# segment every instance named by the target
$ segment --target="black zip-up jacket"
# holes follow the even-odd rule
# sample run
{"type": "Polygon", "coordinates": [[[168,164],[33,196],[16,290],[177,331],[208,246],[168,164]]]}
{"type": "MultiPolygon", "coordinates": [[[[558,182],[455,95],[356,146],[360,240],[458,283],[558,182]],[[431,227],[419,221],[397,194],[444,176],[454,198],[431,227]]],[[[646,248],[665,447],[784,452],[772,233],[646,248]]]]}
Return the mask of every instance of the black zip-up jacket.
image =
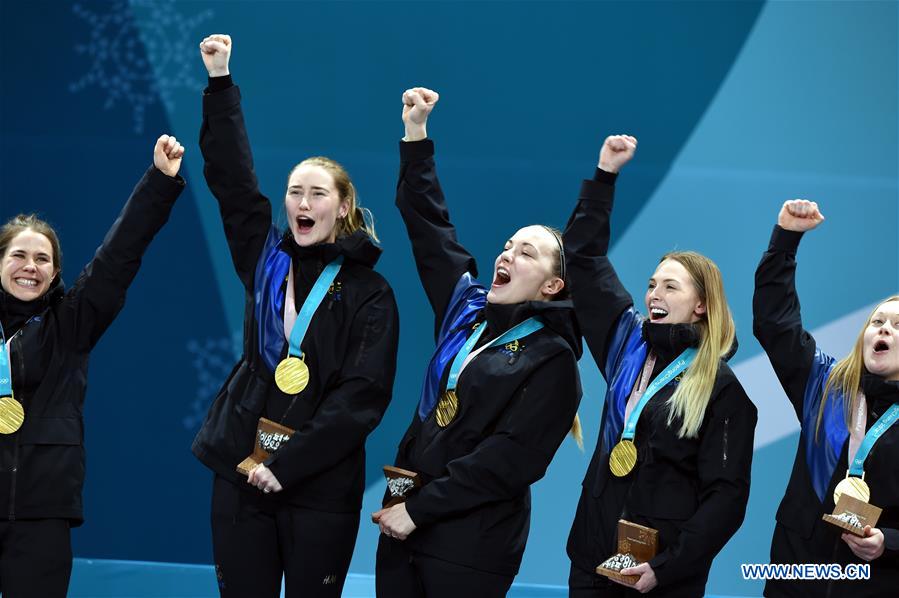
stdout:
{"type": "Polygon", "coordinates": [[[0,317],[7,340],[11,339],[11,366],[14,398],[23,404],[25,418],[22,426],[16,433],[0,435],[0,513],[5,520],[57,518],[68,519],[73,527],[83,523],[82,493],[85,471],[83,436],[83,405],[86,389],[89,354],[124,305],[126,292],[139,268],[143,254],[156,234],[167,221],[171,210],[184,185],[182,177],[170,177],[151,166],[139,182],[91,261],[83,270],[70,290],[65,292],[58,276],[45,296],[26,303],[0,289],[0,317]]]}
{"type": "MultiPolygon", "coordinates": [[[[660,389],[647,404],[637,424],[635,439],[639,458],[633,472],[619,479],[609,471],[609,453],[621,437],[625,405],[640,375],[649,349],[657,355],[652,379],[687,347],[698,344],[698,333],[692,325],[650,324],[634,310],[632,299],[619,280],[608,257],[615,176],[598,169],[593,180],[583,181],[579,200],[563,236],[576,314],[589,348],[608,386],[598,442],[586,475],[568,543],[568,554],[575,566],[589,572],[617,552],[617,522],[621,518],[659,530],[659,553],[649,562],[658,580],[652,596],[702,596],[713,559],[742,524],[749,493],[751,464],[757,411],[727,364],[722,361],[699,432],[696,438],[677,438],[680,420],[667,424],[668,410],[666,403],[676,389],[677,379],[660,389]]],[[[621,591],[610,582],[609,591],[621,591]]]]}
{"type": "Polygon", "coordinates": [[[372,269],[381,251],[362,230],[332,243],[303,248],[296,245],[289,231],[283,235],[273,226],[271,203],[259,190],[240,103],[240,90],[225,77],[211,80],[203,99],[203,121],[200,138],[207,183],[218,201],[234,266],[246,291],[243,354],[217,396],[191,448],[198,459],[219,475],[245,486],[245,477],[236,472],[236,466],[253,451],[258,419],[265,416],[296,431],[266,463],[284,488],[281,492],[265,495],[265,499],[330,512],[351,512],[360,510],[365,480],[365,442],[369,433],[377,426],[391,398],[400,323],[393,292],[383,277],[372,269]],[[282,325],[288,265],[293,264],[297,313],[324,266],[339,255],[344,257],[343,265],[311,322],[301,346],[310,374],[310,384],[294,400],[276,387],[273,372],[278,362],[287,355],[288,343],[282,325]]]}
{"type": "Polygon", "coordinates": [[[420,473],[425,485],[407,500],[406,508],[417,528],[406,541],[412,550],[477,569],[508,575],[517,574],[527,539],[530,516],[530,485],[541,478],[572,424],[581,395],[577,361],[582,351],[570,301],[531,302],[509,305],[486,304],[486,289],[474,280],[478,272],[473,258],[459,243],[449,217],[435,168],[432,140],[400,143],[401,165],[396,202],[408,230],[421,280],[435,314],[438,350],[432,361],[423,395],[433,400],[445,388],[451,362],[476,322],[487,322],[475,350],[532,315],[542,319],[546,327],[513,343],[486,349],[467,365],[458,380],[459,412],[445,429],[437,425],[433,408],[415,414],[399,446],[396,465],[420,473]]]}
{"type": "MultiPolygon", "coordinates": [[[[828,400],[824,417],[816,440],[817,419],[825,382],[837,360],[817,348],[815,340],[803,327],[798,296],[795,286],[796,254],[802,234],[775,226],[769,245],[757,269],[753,302],[754,332],[768,356],[802,427],[790,480],[777,512],[771,551],[771,563],[821,563],[834,564],[863,563],[840,538],[841,530],[823,521],[821,516],[834,510],[833,489],[847,475],[849,432],[844,416],[842,392],[835,392],[828,400]]],[[[768,581],[765,587],[765,596],[847,596],[856,597],[895,596],[899,591],[899,460],[899,425],[893,425],[876,443],[864,464],[865,478],[871,490],[870,503],[884,509],[877,526],[885,536],[884,554],[871,562],[870,579],[865,581],[768,581]]],[[[899,384],[865,373],[862,380],[867,406],[866,432],[890,406],[899,401],[899,384]]]]}

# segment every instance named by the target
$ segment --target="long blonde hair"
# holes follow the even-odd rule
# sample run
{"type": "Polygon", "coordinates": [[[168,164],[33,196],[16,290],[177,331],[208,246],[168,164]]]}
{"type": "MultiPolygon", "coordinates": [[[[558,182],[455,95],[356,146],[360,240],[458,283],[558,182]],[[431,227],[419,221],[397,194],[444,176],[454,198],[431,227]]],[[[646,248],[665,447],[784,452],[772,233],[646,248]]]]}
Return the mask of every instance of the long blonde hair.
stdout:
{"type": "Polygon", "coordinates": [[[852,425],[851,418],[857,407],[859,391],[864,370],[864,333],[878,309],[886,303],[893,301],[899,301],[899,295],[894,295],[881,301],[869,315],[864,324],[849,355],[836,363],[831,370],[825,384],[816,422],[816,442],[826,405],[829,396],[836,391],[842,394],[844,415],[848,428],[852,425]]]}
{"type": "Polygon", "coordinates": [[[321,156],[313,156],[302,161],[291,170],[288,176],[288,180],[296,169],[305,165],[316,166],[322,168],[332,176],[341,201],[348,202],[347,216],[338,219],[336,226],[337,230],[337,237],[349,236],[359,230],[364,230],[374,241],[379,241],[375,231],[373,217],[370,211],[359,204],[356,190],[345,168],[339,163],[329,158],[321,156]]]}
{"type": "Polygon", "coordinates": [[[700,341],[697,355],[669,400],[668,426],[677,418],[681,419],[678,438],[693,438],[698,435],[713,388],[721,361],[729,352],[735,340],[735,325],[726,298],[720,270],[712,260],[698,253],[690,251],[678,251],[665,254],[659,263],[671,258],[682,265],[690,275],[698,296],[706,307],[704,315],[695,325],[699,331],[700,341]]]}

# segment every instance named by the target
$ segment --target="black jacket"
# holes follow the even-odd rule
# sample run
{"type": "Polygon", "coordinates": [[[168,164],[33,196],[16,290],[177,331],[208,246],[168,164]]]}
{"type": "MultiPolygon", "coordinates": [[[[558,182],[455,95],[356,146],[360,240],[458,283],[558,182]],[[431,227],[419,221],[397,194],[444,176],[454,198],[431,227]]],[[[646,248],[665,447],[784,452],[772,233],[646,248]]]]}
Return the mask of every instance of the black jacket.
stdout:
{"type": "Polygon", "coordinates": [[[435,171],[433,141],[400,143],[401,167],[396,200],[411,239],[420,277],[435,314],[438,349],[431,362],[424,387],[422,405],[427,405],[445,388],[450,363],[476,322],[486,321],[487,328],[475,347],[480,347],[531,315],[542,319],[546,327],[511,344],[486,349],[465,368],[458,381],[459,413],[444,429],[437,425],[432,404],[417,411],[399,446],[396,465],[420,473],[425,484],[406,501],[407,510],[417,528],[406,541],[410,548],[448,561],[504,575],[517,574],[527,539],[530,515],[530,485],[541,478],[573,422],[581,394],[577,361],[582,351],[570,301],[494,305],[486,303],[486,289],[473,279],[478,275],[473,257],[458,243],[435,171]]]}
{"type": "Polygon", "coordinates": [[[139,268],[143,254],[156,234],[167,221],[174,202],[184,187],[184,179],[169,177],[151,166],[138,184],[92,260],[84,269],[70,290],[65,293],[58,277],[46,294],[37,300],[22,302],[0,289],[0,317],[7,339],[11,339],[11,363],[14,397],[24,406],[25,420],[19,431],[9,435],[0,435],[0,512],[6,520],[65,518],[75,527],[83,522],[82,493],[85,471],[82,412],[86,386],[89,353],[123,307],[126,293],[139,268]]]}
{"type": "Polygon", "coordinates": [[[677,379],[661,389],[648,403],[636,426],[637,465],[631,473],[619,479],[609,471],[609,453],[622,434],[624,408],[650,349],[657,355],[652,379],[687,347],[698,344],[698,332],[690,325],[649,324],[633,307],[631,297],[622,286],[607,256],[615,177],[598,169],[595,178],[582,184],[580,198],[563,237],[576,312],[592,355],[608,385],[597,446],[586,474],[568,544],[568,553],[574,565],[589,572],[617,551],[617,521],[621,518],[659,530],[659,553],[650,562],[659,583],[652,596],[702,596],[713,559],[741,525],[748,500],[754,431],[758,413],[729,367],[722,361],[697,438],[678,438],[679,419],[667,425],[668,409],[666,402],[676,389],[677,379]]]}
{"type": "MultiPolygon", "coordinates": [[[[848,429],[843,414],[843,398],[840,392],[830,397],[817,442],[815,434],[824,385],[837,360],[818,349],[814,338],[802,327],[799,299],[795,287],[796,254],[802,234],[775,227],[768,249],[757,268],[753,302],[754,332],[767,354],[802,427],[789,483],[776,514],[776,523],[771,549],[771,563],[863,563],[840,538],[840,530],[822,521],[822,515],[834,511],[833,491],[837,483],[846,477],[848,466],[848,429]]],[[[899,593],[899,477],[896,470],[899,459],[899,425],[894,425],[877,442],[864,464],[865,478],[871,489],[870,503],[884,509],[877,526],[884,532],[886,547],[884,554],[871,563],[871,578],[866,581],[769,581],[765,588],[765,596],[892,596],[899,593]]],[[[899,384],[866,373],[861,382],[868,408],[867,429],[893,404],[899,402],[899,384]]]]}
{"type": "Polygon", "coordinates": [[[297,432],[266,462],[285,490],[265,496],[267,500],[333,512],[353,512],[361,508],[365,474],[365,439],[379,422],[391,398],[395,371],[399,321],[393,293],[386,281],[372,269],[381,251],[362,230],[332,243],[303,248],[296,245],[290,233],[282,234],[273,226],[271,204],[259,190],[240,103],[240,90],[227,79],[211,81],[223,89],[204,94],[200,142],[205,161],[205,177],[218,201],[233,263],[246,291],[243,354],[212,404],[208,415],[193,444],[194,455],[217,474],[235,482],[246,482],[234,468],[252,452],[259,417],[279,421],[297,432]],[[287,266],[294,265],[295,301],[298,312],[323,267],[339,254],[344,256],[343,266],[315,314],[301,346],[311,375],[308,387],[293,401],[275,386],[273,374],[275,366],[287,353],[288,344],[282,328],[287,266]]]}

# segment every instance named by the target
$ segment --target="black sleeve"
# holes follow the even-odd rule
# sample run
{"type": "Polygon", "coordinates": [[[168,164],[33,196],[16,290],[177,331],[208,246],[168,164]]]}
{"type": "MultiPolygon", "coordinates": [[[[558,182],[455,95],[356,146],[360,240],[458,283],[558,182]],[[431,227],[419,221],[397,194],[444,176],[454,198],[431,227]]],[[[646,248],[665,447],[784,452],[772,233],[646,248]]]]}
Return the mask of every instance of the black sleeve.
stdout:
{"type": "Polygon", "coordinates": [[[92,260],[83,270],[58,310],[64,336],[71,345],[87,352],[94,346],[124,305],[126,292],[137,273],[144,253],[156,234],[168,220],[172,207],[186,184],[180,176],[168,177],[152,165],[137,184],[119,216],[106,235],[92,260]]]}
{"type": "Polygon", "coordinates": [[[749,496],[754,434],[757,421],[757,410],[737,381],[722,390],[721,400],[709,405],[710,414],[701,438],[698,459],[699,506],[693,516],[685,522],[676,541],[649,562],[661,587],[697,574],[698,571],[706,570],[709,564],[739,528],[743,521],[749,496]]]}
{"type": "Polygon", "coordinates": [[[406,509],[416,526],[420,527],[485,504],[519,497],[535,482],[542,478],[556,451],[570,429],[579,403],[580,391],[576,360],[566,352],[553,357],[531,376],[502,417],[493,433],[480,442],[472,452],[447,464],[447,474],[426,484],[406,501],[406,509]]]}
{"type": "Polygon", "coordinates": [[[813,363],[816,347],[815,339],[802,326],[799,299],[795,288],[796,253],[803,233],[785,230],[775,225],[768,248],[755,272],[755,287],[753,299],[753,332],[767,354],[777,376],[796,412],[800,422],[802,421],[804,393],[813,363]]]}
{"type": "Polygon", "coordinates": [[[884,552],[877,560],[885,563],[889,563],[893,566],[899,565],[899,530],[892,528],[881,527],[879,528],[884,535],[884,552]]]}
{"type": "Polygon", "coordinates": [[[400,142],[401,165],[397,189],[396,202],[408,232],[421,281],[435,314],[436,322],[435,330],[439,330],[454,288],[460,277],[467,272],[477,276],[475,260],[458,241],[455,228],[451,223],[443,194],[436,172],[433,140],[427,139],[414,142],[400,142]]]}
{"type": "Polygon", "coordinates": [[[622,312],[634,302],[620,281],[607,255],[610,241],[610,220],[613,203],[615,175],[597,169],[594,179],[583,181],[578,202],[563,235],[567,272],[578,321],[593,357],[604,376],[609,336],[622,312]]]}
{"type": "Polygon", "coordinates": [[[210,85],[203,97],[203,120],[200,133],[200,144],[205,163],[204,174],[211,192],[217,199],[232,260],[238,275],[246,288],[252,290],[255,267],[272,223],[272,211],[270,201],[260,192],[241,106],[239,87],[227,85],[231,77],[210,79],[210,85]]]}
{"type": "Polygon", "coordinates": [[[332,467],[363,446],[369,433],[378,425],[391,399],[395,373],[399,333],[399,316],[394,296],[390,288],[385,285],[361,307],[354,317],[348,346],[352,348],[344,358],[337,384],[322,400],[314,416],[302,425],[280,449],[265,462],[282,485],[287,488],[332,467]]]}

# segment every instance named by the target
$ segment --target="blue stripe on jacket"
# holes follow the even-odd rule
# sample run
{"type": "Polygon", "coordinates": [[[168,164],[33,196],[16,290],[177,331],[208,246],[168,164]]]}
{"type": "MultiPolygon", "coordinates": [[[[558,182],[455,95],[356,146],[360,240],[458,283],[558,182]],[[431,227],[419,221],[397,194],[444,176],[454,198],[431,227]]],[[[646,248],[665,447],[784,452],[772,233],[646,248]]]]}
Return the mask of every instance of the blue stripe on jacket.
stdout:
{"type": "Polygon", "coordinates": [[[459,351],[471,333],[471,325],[476,319],[477,315],[486,305],[487,289],[473,278],[470,273],[465,272],[458,281],[449,300],[445,315],[436,339],[437,348],[428,366],[422,388],[418,411],[419,418],[423,421],[430,415],[436,405],[443,373],[459,351]]]}
{"type": "Polygon", "coordinates": [[[816,348],[803,399],[802,427],[805,446],[805,458],[814,489],[819,499],[824,502],[826,493],[835,471],[839,465],[839,457],[850,433],[847,427],[843,393],[831,391],[826,405],[817,442],[816,435],[817,419],[825,385],[828,377],[835,364],[835,359],[816,348]]]}

